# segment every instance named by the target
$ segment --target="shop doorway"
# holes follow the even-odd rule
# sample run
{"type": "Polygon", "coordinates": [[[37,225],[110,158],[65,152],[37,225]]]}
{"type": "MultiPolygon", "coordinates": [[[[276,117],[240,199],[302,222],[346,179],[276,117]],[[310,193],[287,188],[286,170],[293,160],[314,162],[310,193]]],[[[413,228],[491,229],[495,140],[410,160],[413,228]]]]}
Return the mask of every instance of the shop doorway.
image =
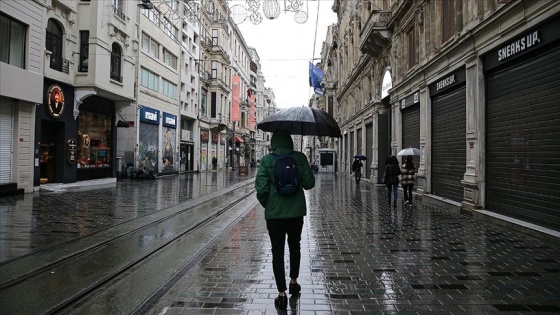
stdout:
{"type": "Polygon", "coordinates": [[[48,121],[43,121],[41,129],[40,164],[40,184],[62,182],[63,180],[63,173],[62,171],[64,155],[64,124],[48,121]],[[60,147],[59,151],[56,147],[60,147]]]}

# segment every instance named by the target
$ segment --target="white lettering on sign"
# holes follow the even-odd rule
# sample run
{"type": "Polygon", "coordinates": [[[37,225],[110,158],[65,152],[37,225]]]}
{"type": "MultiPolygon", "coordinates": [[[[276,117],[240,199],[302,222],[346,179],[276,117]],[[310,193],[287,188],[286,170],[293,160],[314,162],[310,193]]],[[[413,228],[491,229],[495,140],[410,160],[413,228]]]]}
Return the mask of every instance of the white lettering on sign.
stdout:
{"type": "Polygon", "coordinates": [[[455,75],[452,75],[448,77],[443,79],[436,84],[436,90],[438,91],[456,82],[455,75]]]}
{"type": "Polygon", "coordinates": [[[538,30],[533,32],[517,40],[498,50],[498,61],[504,60],[528,48],[540,43],[540,39],[538,34],[538,30]]]}
{"type": "Polygon", "coordinates": [[[175,125],[175,118],[167,116],[166,119],[165,123],[171,125],[175,125]]]}
{"type": "Polygon", "coordinates": [[[157,114],[152,112],[145,112],[145,119],[155,121],[157,121],[157,114]]]}
{"type": "Polygon", "coordinates": [[[415,92],[417,93],[414,93],[413,98],[413,102],[415,103],[419,102],[419,92],[415,92]]]}

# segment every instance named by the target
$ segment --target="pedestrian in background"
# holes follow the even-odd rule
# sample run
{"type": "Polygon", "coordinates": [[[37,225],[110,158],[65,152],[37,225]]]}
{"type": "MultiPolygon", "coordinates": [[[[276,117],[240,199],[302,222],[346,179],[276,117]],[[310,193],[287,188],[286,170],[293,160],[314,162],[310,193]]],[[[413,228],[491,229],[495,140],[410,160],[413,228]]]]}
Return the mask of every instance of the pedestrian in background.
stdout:
{"type": "Polygon", "coordinates": [[[309,190],[315,186],[315,178],[305,155],[300,152],[293,151],[293,140],[287,131],[282,130],[274,133],[271,139],[271,150],[278,155],[292,154],[294,158],[301,176],[300,186],[296,192],[290,195],[280,195],[276,190],[274,183],[274,164],[277,158],[271,154],[267,154],[261,159],[255,180],[255,187],[258,201],[265,209],[265,218],[271,244],[273,271],[278,292],[278,296],[275,300],[275,305],[282,310],[287,309],[286,283],[284,261],[286,235],[289,248],[290,267],[289,272],[290,280],[289,293],[297,297],[302,288],[297,282],[300,270],[301,252],[300,243],[306,209],[304,190],[309,190]]]}
{"type": "Polygon", "coordinates": [[[401,169],[402,177],[401,184],[403,188],[404,192],[404,204],[407,205],[412,206],[412,192],[414,185],[414,179],[416,171],[412,156],[407,156],[406,161],[402,166],[402,171],[401,169]]]}
{"type": "Polygon", "coordinates": [[[387,193],[389,206],[391,205],[391,192],[393,193],[394,201],[393,206],[396,207],[397,205],[398,191],[399,177],[398,177],[401,173],[398,160],[395,155],[390,155],[385,164],[385,168],[383,177],[383,181],[386,185],[387,189],[387,193]]]}
{"type": "Polygon", "coordinates": [[[355,178],[357,185],[360,181],[361,177],[361,168],[363,167],[363,163],[357,158],[356,157],[352,164],[352,170],[354,173],[355,178]]]}

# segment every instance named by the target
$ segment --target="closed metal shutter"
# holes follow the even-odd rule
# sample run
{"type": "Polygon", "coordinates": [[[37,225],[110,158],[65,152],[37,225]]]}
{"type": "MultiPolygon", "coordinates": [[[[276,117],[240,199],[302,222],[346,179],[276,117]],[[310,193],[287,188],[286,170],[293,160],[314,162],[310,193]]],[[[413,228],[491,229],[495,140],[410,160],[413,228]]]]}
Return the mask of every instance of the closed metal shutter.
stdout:
{"type": "Polygon", "coordinates": [[[560,52],[559,45],[552,49],[544,54],[531,56],[523,62],[512,64],[508,68],[489,73],[487,79],[486,146],[486,209],[560,231],[560,52]]]}
{"type": "Polygon", "coordinates": [[[373,124],[370,124],[366,126],[366,155],[367,159],[368,160],[364,161],[364,165],[366,172],[366,178],[370,179],[371,177],[371,165],[373,157],[373,124]]]}
{"type": "Polygon", "coordinates": [[[465,85],[446,94],[436,96],[432,100],[432,139],[431,192],[435,195],[459,202],[463,201],[464,191],[461,181],[463,179],[466,168],[466,102],[465,85]]]}
{"type": "Polygon", "coordinates": [[[0,97],[0,184],[12,182],[11,181],[12,142],[13,132],[13,106],[11,100],[4,97],[0,97]]]}
{"type": "Polygon", "coordinates": [[[348,154],[349,159],[348,160],[348,167],[349,173],[352,173],[351,166],[353,160],[352,158],[354,155],[354,131],[352,131],[351,133],[350,131],[350,136],[349,140],[350,146],[350,150],[348,154]]]}
{"type": "Polygon", "coordinates": [[[360,128],[361,129],[357,129],[357,147],[356,154],[364,154],[362,146],[362,129],[360,128]]]}
{"type": "MultiPolygon", "coordinates": [[[[416,105],[407,108],[403,110],[402,115],[402,119],[403,123],[402,128],[402,149],[411,147],[415,148],[420,149],[420,105],[416,105]]],[[[413,162],[417,170],[420,162],[420,156],[413,156],[413,162]]],[[[417,182],[417,177],[416,175],[414,187],[415,189],[418,187],[417,182]]],[[[401,162],[404,162],[404,156],[403,158],[401,162]]]]}

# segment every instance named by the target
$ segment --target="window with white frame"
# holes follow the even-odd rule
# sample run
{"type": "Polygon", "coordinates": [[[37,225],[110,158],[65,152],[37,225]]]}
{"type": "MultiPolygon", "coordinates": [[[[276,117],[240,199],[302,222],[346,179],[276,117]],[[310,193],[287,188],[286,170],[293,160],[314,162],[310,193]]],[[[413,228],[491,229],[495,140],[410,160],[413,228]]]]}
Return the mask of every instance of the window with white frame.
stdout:
{"type": "Polygon", "coordinates": [[[163,94],[171,98],[176,99],[176,95],[177,85],[172,83],[169,81],[165,79],[162,79],[162,94],[163,94]]]}
{"type": "Polygon", "coordinates": [[[145,16],[153,23],[158,26],[160,25],[160,23],[159,12],[154,9],[143,9],[142,11],[145,16]]]}
{"type": "Polygon", "coordinates": [[[179,4],[177,0],[166,0],[166,2],[168,6],[171,10],[177,10],[179,4]]]}
{"type": "Polygon", "coordinates": [[[143,33],[142,36],[142,50],[147,54],[156,58],[159,58],[159,50],[160,44],[155,41],[154,39],[147,35],[148,34],[143,33]]]}
{"type": "Polygon", "coordinates": [[[179,39],[178,38],[178,30],[170,21],[165,18],[161,20],[161,22],[164,33],[171,38],[175,40],[179,39]]]}
{"type": "Polygon", "coordinates": [[[19,22],[4,14],[0,14],[0,43],[4,43],[0,47],[0,61],[18,67],[25,68],[26,25],[19,22]]]}
{"type": "Polygon", "coordinates": [[[216,79],[217,77],[217,72],[218,62],[216,61],[212,61],[211,68],[212,66],[211,71],[211,77],[212,79],[216,79]]]}
{"type": "Polygon", "coordinates": [[[158,91],[159,80],[159,76],[153,72],[147,69],[142,67],[141,70],[141,86],[148,88],[155,91],[158,91]]]}
{"type": "Polygon", "coordinates": [[[212,29],[212,44],[213,46],[217,46],[218,44],[218,30],[216,29],[212,29]]]}
{"type": "Polygon", "coordinates": [[[177,69],[177,57],[174,55],[169,51],[165,49],[163,51],[164,63],[170,67],[174,69],[177,69]]]}
{"type": "Polygon", "coordinates": [[[119,18],[124,20],[125,18],[123,7],[124,3],[124,0],[113,0],[114,12],[114,14],[118,16],[119,18]]]}
{"type": "Polygon", "coordinates": [[[110,65],[110,78],[116,81],[121,82],[122,82],[121,68],[122,64],[122,50],[120,46],[116,43],[112,43],[112,47],[110,65]]]}

